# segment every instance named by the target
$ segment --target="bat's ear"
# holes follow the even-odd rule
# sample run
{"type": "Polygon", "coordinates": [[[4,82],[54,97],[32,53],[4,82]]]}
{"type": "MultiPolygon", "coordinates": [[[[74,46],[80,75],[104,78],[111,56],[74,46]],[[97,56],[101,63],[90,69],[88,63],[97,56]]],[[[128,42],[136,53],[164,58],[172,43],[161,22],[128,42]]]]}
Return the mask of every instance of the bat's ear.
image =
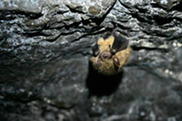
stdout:
{"type": "Polygon", "coordinates": [[[111,50],[110,50],[112,54],[114,54],[118,52],[119,51],[126,49],[128,45],[129,41],[125,38],[117,33],[118,32],[113,32],[114,40],[114,41],[112,45],[111,50]]]}
{"type": "Polygon", "coordinates": [[[120,62],[117,56],[114,56],[113,58],[113,62],[115,67],[119,67],[120,66],[120,62]]]}
{"type": "Polygon", "coordinates": [[[92,49],[93,55],[94,57],[95,55],[95,57],[99,55],[100,51],[99,48],[99,46],[96,41],[95,44],[92,49]]]}

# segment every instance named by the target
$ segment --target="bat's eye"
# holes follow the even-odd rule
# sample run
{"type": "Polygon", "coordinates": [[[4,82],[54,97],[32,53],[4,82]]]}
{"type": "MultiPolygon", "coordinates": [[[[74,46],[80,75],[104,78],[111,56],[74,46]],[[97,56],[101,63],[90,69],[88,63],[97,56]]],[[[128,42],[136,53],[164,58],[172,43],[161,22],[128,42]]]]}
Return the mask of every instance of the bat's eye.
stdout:
{"type": "Polygon", "coordinates": [[[110,52],[108,51],[106,51],[102,53],[101,54],[100,56],[102,60],[111,58],[112,56],[110,52]]]}

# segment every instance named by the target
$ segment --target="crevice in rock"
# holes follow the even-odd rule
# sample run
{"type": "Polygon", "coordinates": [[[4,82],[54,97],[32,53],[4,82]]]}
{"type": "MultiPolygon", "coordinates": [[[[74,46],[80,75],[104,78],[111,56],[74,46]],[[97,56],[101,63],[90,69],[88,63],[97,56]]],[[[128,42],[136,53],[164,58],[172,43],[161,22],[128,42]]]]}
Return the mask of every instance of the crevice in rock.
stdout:
{"type": "Polygon", "coordinates": [[[166,10],[165,7],[163,7],[157,3],[155,2],[156,3],[151,3],[151,6],[155,8],[159,8],[165,10],[166,10]]]}
{"type": "Polygon", "coordinates": [[[93,67],[90,61],[89,66],[89,71],[86,81],[86,86],[89,90],[89,97],[94,95],[99,96],[108,96],[115,92],[117,89],[119,85],[122,81],[123,71],[120,73],[116,75],[109,76],[105,75],[103,75],[97,72],[93,67]]]}
{"type": "Polygon", "coordinates": [[[110,31],[110,28],[106,28],[102,30],[100,29],[102,28],[93,28],[93,29],[89,31],[85,31],[88,33],[86,34],[85,34],[76,39],[75,38],[72,42],[78,41],[79,40],[87,36],[100,34],[104,34],[106,32],[110,31]]]}
{"type": "Polygon", "coordinates": [[[121,0],[118,0],[121,5],[128,9],[132,8],[131,7],[121,2],[121,0]]]}
{"type": "Polygon", "coordinates": [[[143,16],[139,15],[138,14],[133,12],[132,14],[131,12],[132,17],[135,18],[143,24],[146,23],[152,24],[153,22],[151,20],[152,18],[151,17],[146,19],[146,17],[141,17],[143,16]],[[149,18],[150,20],[151,21],[148,20],[149,18]]]}
{"type": "Polygon", "coordinates": [[[137,46],[131,46],[133,50],[138,51],[143,49],[148,50],[159,50],[164,52],[168,52],[170,50],[168,49],[155,47],[145,47],[139,46],[141,47],[137,46]]]}
{"type": "Polygon", "coordinates": [[[16,17],[14,16],[20,16],[24,15],[26,17],[30,19],[31,18],[32,19],[36,19],[42,16],[42,14],[40,13],[34,13],[22,11],[15,10],[11,10],[5,11],[6,10],[2,11],[1,9],[0,14],[0,19],[2,20],[6,20],[15,19],[16,17]]]}
{"type": "Polygon", "coordinates": [[[179,3],[175,5],[168,8],[160,5],[157,3],[151,3],[152,7],[159,8],[160,8],[166,11],[170,11],[174,10],[178,11],[182,11],[182,7],[180,6],[182,6],[182,2],[180,1],[179,3]]]}
{"type": "Polygon", "coordinates": [[[141,22],[142,22],[143,25],[143,22],[151,24],[155,24],[155,23],[159,25],[163,25],[169,23],[171,23],[173,20],[173,18],[169,17],[164,17],[156,15],[152,16],[147,16],[143,17],[140,15],[136,13],[133,13],[131,14],[133,18],[135,18],[141,22]],[[154,21],[152,21],[153,18],[154,21]]]}
{"type": "MultiPolygon", "coordinates": [[[[148,10],[144,8],[136,6],[134,7],[139,11],[133,11],[132,8],[129,7],[124,4],[120,1],[121,5],[122,5],[130,10],[131,12],[132,17],[137,19],[141,22],[143,23],[144,22],[151,24],[154,24],[154,22],[155,21],[158,25],[163,25],[171,22],[172,20],[173,22],[173,18],[169,17],[165,17],[157,15],[149,16],[147,16],[148,13],[147,12],[148,10]],[[153,21],[152,20],[152,19],[155,20],[153,21]]],[[[162,7],[156,4],[152,4],[154,7],[160,8],[162,7]]]]}
{"type": "MultiPolygon", "coordinates": [[[[92,26],[88,24],[92,22],[97,24],[98,25],[104,20],[107,15],[112,9],[114,6],[116,2],[116,0],[115,1],[112,5],[107,11],[101,18],[98,17],[94,18],[90,18],[90,20],[82,20],[78,22],[75,22],[69,25],[67,25],[65,24],[64,26],[51,28],[49,25],[49,22],[42,27],[38,29],[40,30],[34,31],[36,30],[33,30],[22,34],[30,37],[39,36],[43,36],[47,38],[41,41],[44,41],[53,42],[57,40],[57,39],[63,35],[64,36],[71,34],[73,34],[75,32],[80,31],[77,28],[81,23],[85,25],[85,24],[90,26],[92,26]],[[47,35],[46,33],[42,32],[44,28],[45,30],[54,29],[63,29],[63,28],[67,30],[71,28],[75,28],[76,29],[75,31],[70,33],[71,32],[67,33],[66,32],[64,33],[60,32],[59,34],[52,36],[47,35]]],[[[97,30],[101,27],[91,27],[90,33],[89,31],[88,34],[85,34],[81,36],[74,40],[75,41],[77,41],[84,37],[88,35],[92,35],[95,33],[91,33],[95,30],[97,30]]],[[[81,12],[74,9],[69,6],[66,6],[70,9],[70,11],[79,13],[81,12]]],[[[82,27],[82,28],[79,27],[81,29],[86,29],[82,27]]]]}
{"type": "Polygon", "coordinates": [[[153,16],[153,18],[158,25],[163,25],[169,23],[171,23],[173,20],[173,18],[167,17],[157,16],[153,16]]]}
{"type": "Polygon", "coordinates": [[[20,33],[21,34],[26,36],[29,37],[41,36],[48,37],[50,35],[48,35],[43,32],[39,31],[34,31],[36,32],[32,32],[20,33]]]}
{"type": "Polygon", "coordinates": [[[171,10],[176,10],[182,12],[182,1],[180,1],[180,3],[172,7],[171,10]]]}
{"type": "Polygon", "coordinates": [[[95,18],[90,19],[97,24],[98,25],[99,25],[103,22],[107,15],[108,15],[115,5],[117,1],[117,0],[114,1],[114,2],[104,15],[100,18],[97,17],[95,18]]]}
{"type": "MultiPolygon", "coordinates": [[[[144,29],[141,31],[148,35],[153,36],[162,37],[160,38],[165,38],[165,40],[169,40],[167,41],[172,40],[170,39],[174,37],[174,38],[176,37],[171,35],[173,34],[169,34],[166,32],[161,32],[163,31],[167,31],[165,30],[159,29],[151,30],[147,29],[149,30],[146,29],[144,29]]],[[[142,25],[143,28],[146,28],[145,25],[142,25]]],[[[146,24],[146,26],[147,26],[147,25],[146,24]]],[[[177,36],[177,38],[178,38],[178,37],[177,36]]]]}
{"type": "Polygon", "coordinates": [[[74,104],[70,105],[67,105],[63,103],[65,102],[60,102],[56,101],[54,102],[53,100],[53,102],[49,104],[49,105],[54,107],[58,109],[66,110],[70,110],[74,108],[76,106],[74,104]]]}
{"type": "Polygon", "coordinates": [[[38,94],[35,94],[30,97],[26,96],[29,94],[25,93],[21,94],[16,94],[18,95],[11,93],[13,94],[9,94],[3,95],[4,99],[3,97],[3,101],[7,101],[5,102],[12,101],[21,103],[25,103],[25,104],[29,102],[34,101],[39,99],[37,95],[38,94]]]}
{"type": "MultiPolygon", "coordinates": [[[[41,41],[44,41],[53,42],[57,40],[59,37],[69,35],[74,33],[80,30],[75,30],[71,32],[66,32],[68,33],[64,32],[58,32],[60,33],[55,36],[49,38],[48,36],[47,38],[41,41]]],[[[71,28],[71,27],[75,28],[79,27],[77,26],[82,22],[75,22],[75,23],[68,25],[63,26],[59,28],[60,27],[55,28],[50,28],[52,29],[63,29],[63,28],[67,30],[71,28]]],[[[47,27],[46,27],[44,28],[47,29],[51,29],[47,27]]]]}
{"type": "Polygon", "coordinates": [[[75,9],[68,5],[66,5],[69,9],[71,12],[76,13],[85,14],[83,11],[79,10],[78,11],[75,7],[75,9]]]}

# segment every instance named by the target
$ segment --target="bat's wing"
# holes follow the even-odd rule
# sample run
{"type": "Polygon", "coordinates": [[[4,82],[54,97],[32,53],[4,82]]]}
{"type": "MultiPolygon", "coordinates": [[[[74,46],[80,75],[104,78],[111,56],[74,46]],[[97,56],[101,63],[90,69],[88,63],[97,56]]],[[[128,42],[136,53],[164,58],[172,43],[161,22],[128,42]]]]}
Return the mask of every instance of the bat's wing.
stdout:
{"type": "Polygon", "coordinates": [[[128,45],[129,41],[125,38],[118,34],[114,33],[113,34],[114,38],[115,38],[111,48],[109,49],[111,49],[111,53],[114,54],[118,52],[119,51],[126,49],[128,45]]]}

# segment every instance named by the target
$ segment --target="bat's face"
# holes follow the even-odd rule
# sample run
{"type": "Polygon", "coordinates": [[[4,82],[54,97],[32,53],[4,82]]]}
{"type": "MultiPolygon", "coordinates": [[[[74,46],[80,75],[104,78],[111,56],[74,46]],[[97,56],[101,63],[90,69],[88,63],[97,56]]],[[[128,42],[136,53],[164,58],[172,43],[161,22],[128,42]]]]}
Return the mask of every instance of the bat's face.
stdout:
{"type": "Polygon", "coordinates": [[[95,69],[99,72],[105,75],[112,75],[116,74],[120,72],[123,65],[128,61],[131,51],[131,49],[128,44],[128,40],[127,40],[122,37],[115,34],[113,35],[112,35],[106,39],[105,40],[102,38],[99,39],[93,49],[93,56],[91,59],[91,61],[95,69]]]}

